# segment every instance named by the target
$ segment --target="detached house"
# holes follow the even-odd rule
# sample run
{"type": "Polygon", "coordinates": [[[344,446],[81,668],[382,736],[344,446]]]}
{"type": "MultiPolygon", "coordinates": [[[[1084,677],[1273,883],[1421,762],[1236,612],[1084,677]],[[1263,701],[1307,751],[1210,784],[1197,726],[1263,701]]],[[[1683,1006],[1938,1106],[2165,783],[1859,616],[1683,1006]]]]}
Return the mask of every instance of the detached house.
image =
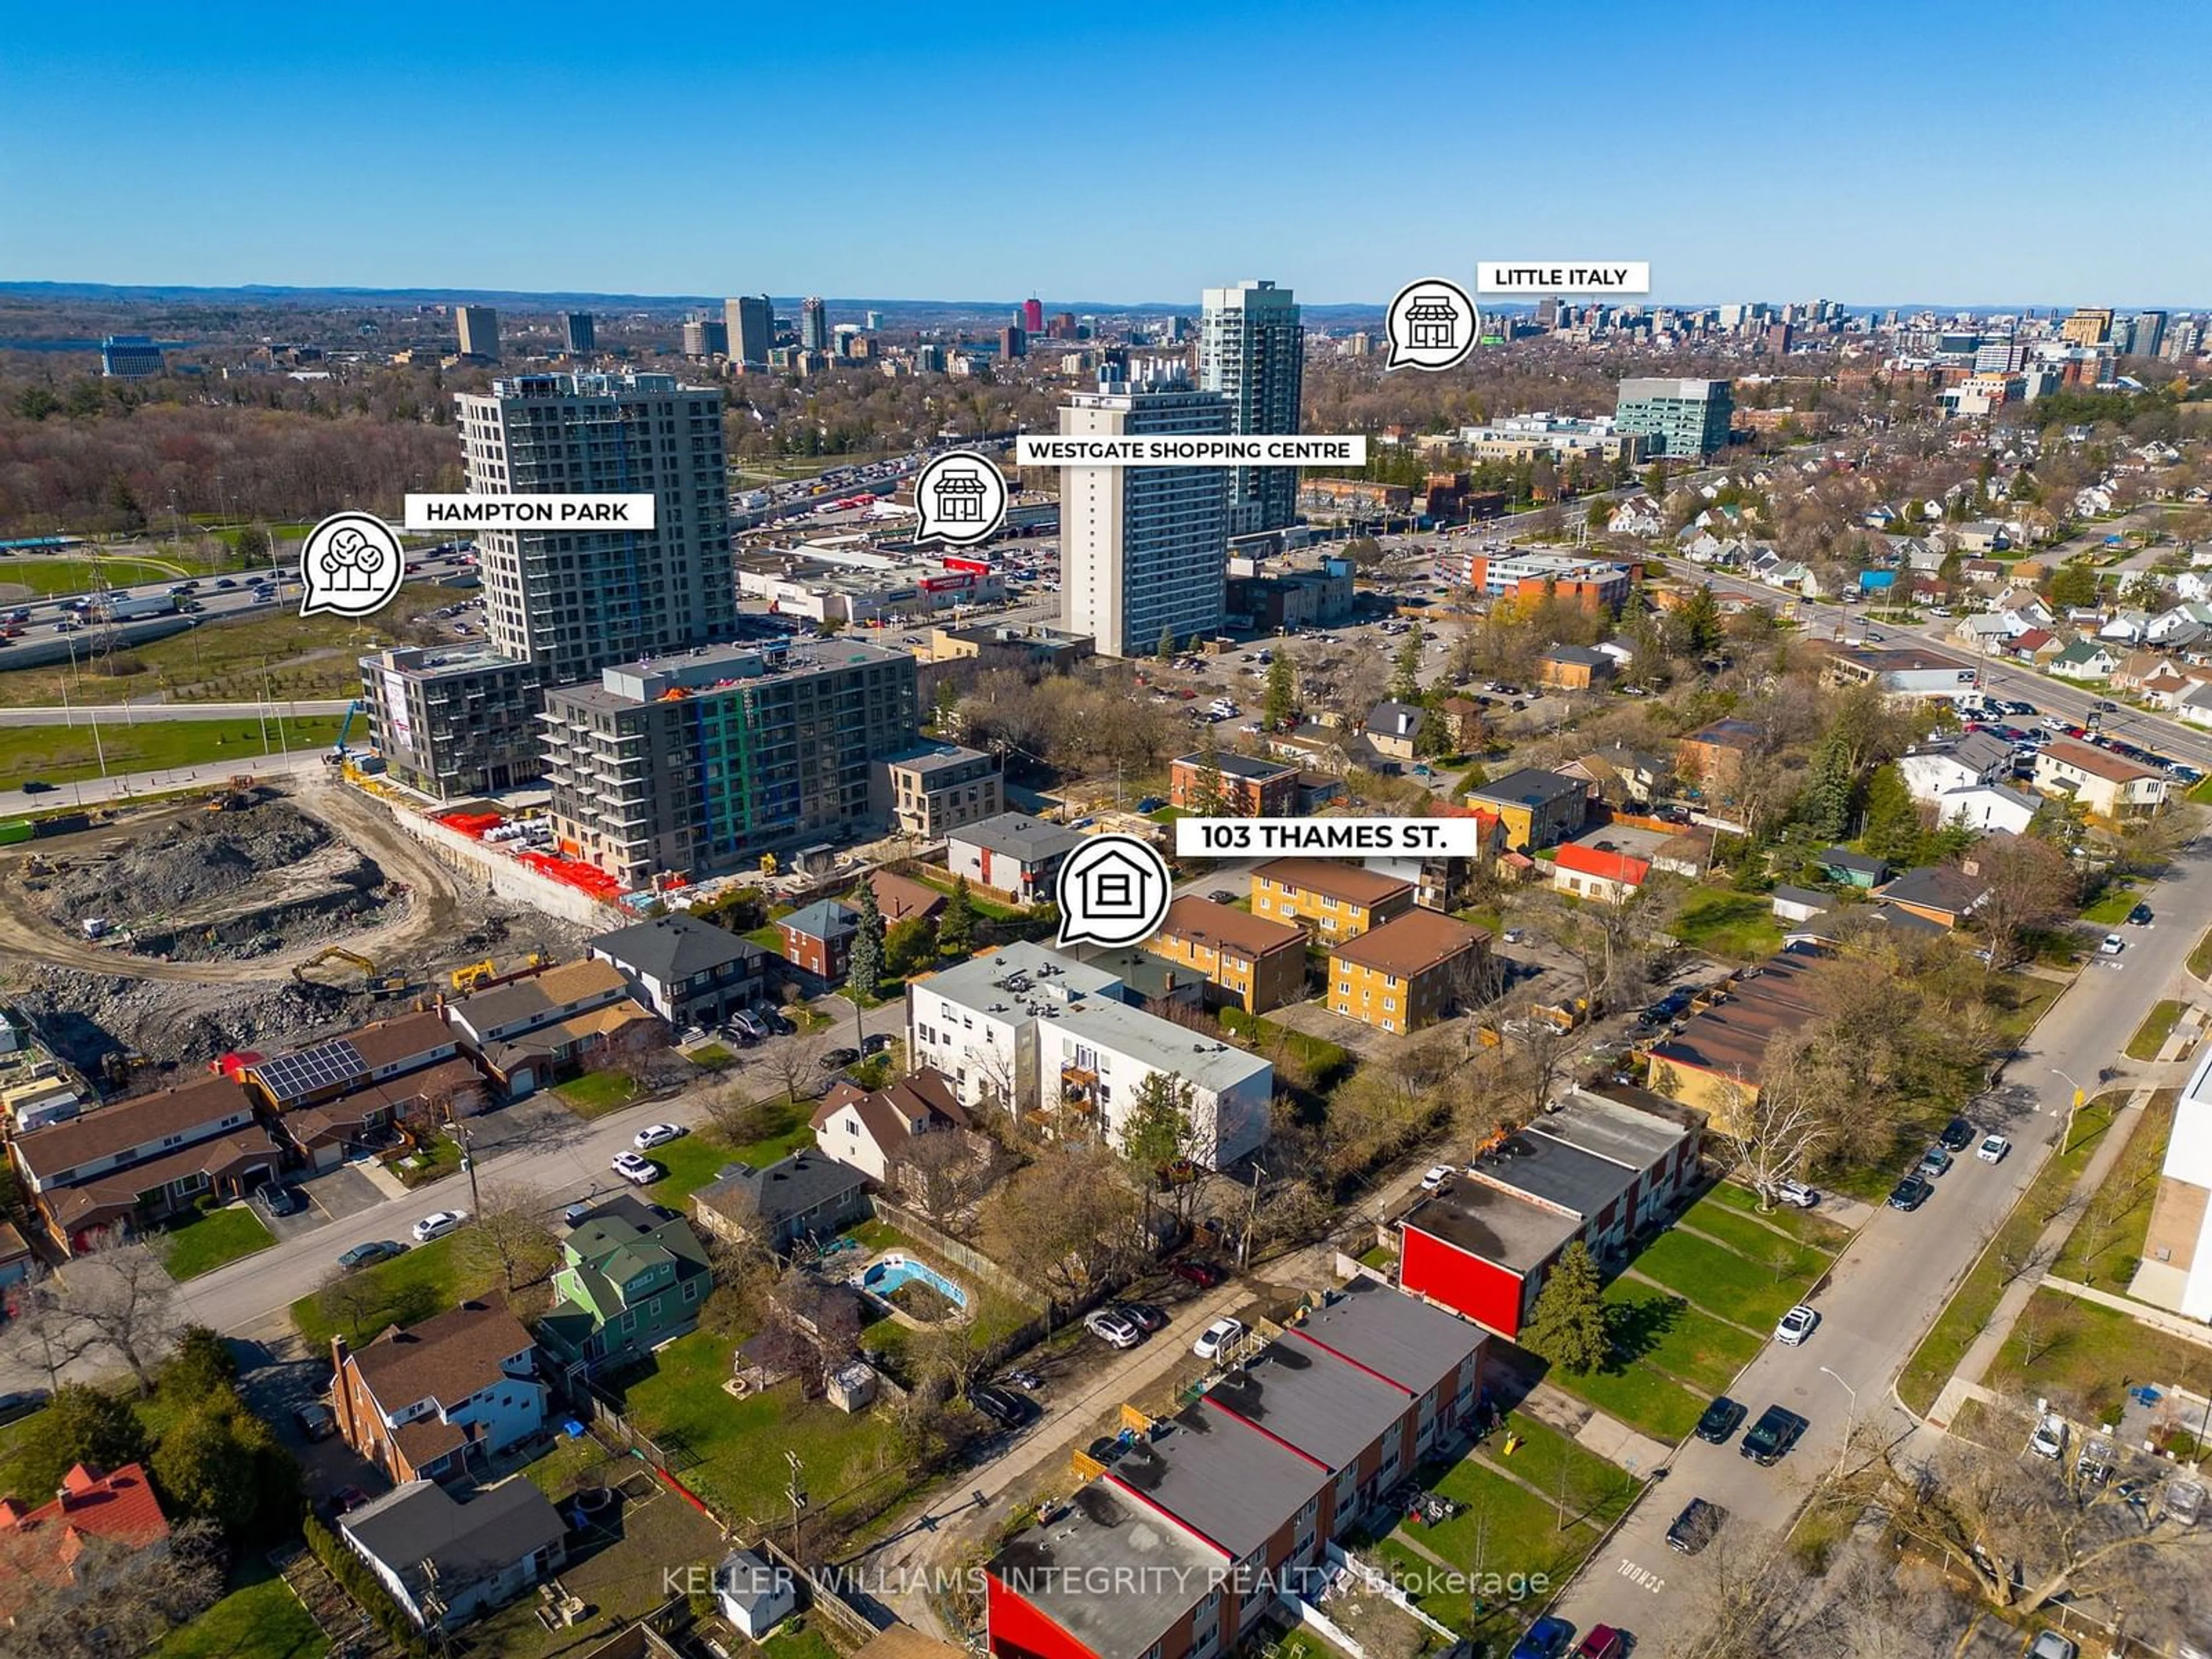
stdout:
{"type": "Polygon", "coordinates": [[[934,1069],[924,1067],[872,1093],[843,1079],[833,1085],[811,1117],[817,1148],[825,1154],[862,1172],[881,1185],[892,1184],[896,1166],[917,1139],[928,1134],[966,1130],[970,1120],[949,1081],[934,1069]]]}
{"type": "Polygon", "coordinates": [[[528,1477],[517,1474],[462,1502],[433,1481],[411,1480],[339,1518],[339,1534],[419,1629],[455,1630],[553,1577],[565,1562],[566,1522],[528,1477]]]}
{"type": "Polygon", "coordinates": [[[2033,782],[2043,793],[2078,799],[2092,815],[2111,820],[2154,815],[2166,803],[2168,778],[2163,771],[2134,763],[2100,747],[2075,740],[2060,738],[2052,740],[2037,757],[2033,782]]]}
{"type": "Polygon", "coordinates": [[[2047,664],[2048,672],[2055,677],[2083,681],[2108,679],[2120,661],[2108,647],[2092,640],[2077,640],[2061,649],[2047,664]]]}
{"type": "Polygon", "coordinates": [[[2008,745],[1984,733],[1974,732],[1911,750],[1897,762],[1900,775],[1914,800],[1932,801],[1954,790],[1996,782],[2010,775],[2013,754],[2008,745]]]}
{"type": "Polygon", "coordinates": [[[680,911],[598,935],[586,943],[590,957],[613,966],[629,982],[633,996],[674,1027],[717,1024],[762,999],[766,987],[768,953],[752,941],[680,911]]]}
{"type": "Polygon", "coordinates": [[[78,1565],[94,1540],[133,1553],[167,1553],[170,1528],[143,1466],[133,1462],[106,1474],[81,1462],[70,1468],[52,1499],[33,1509],[11,1494],[0,1500],[0,1629],[5,1629],[41,1590],[77,1583],[78,1565]]]}
{"type": "Polygon", "coordinates": [[[1552,885],[1557,891],[1605,903],[1620,903],[1639,890],[1650,876],[1652,866],[1648,860],[1601,848],[1569,842],[1558,848],[1552,885]]]}
{"type": "Polygon", "coordinates": [[[543,1431],[547,1391],[537,1375],[535,1343],[503,1302],[471,1300],[404,1329],[393,1328],[356,1352],[340,1336],[332,1339],[332,1406],[338,1434],[396,1484],[422,1479],[442,1480],[483,1471],[489,1458],[543,1431]]]}
{"type": "Polygon", "coordinates": [[[605,1201],[578,1219],[562,1243],[562,1261],[552,1278],[556,1302],[539,1322],[539,1336],[550,1354],[563,1364],[592,1365],[634,1358],[692,1330],[713,1280],[705,1249],[681,1217],[665,1217],[635,1196],[624,1194],[605,1201]]]}
{"type": "Polygon", "coordinates": [[[556,967],[474,995],[447,1007],[447,1021],[487,1069],[516,1099],[528,1095],[605,1052],[641,1048],[665,1036],[664,1027],[632,999],[629,981],[611,961],[593,958],[556,967]]]}

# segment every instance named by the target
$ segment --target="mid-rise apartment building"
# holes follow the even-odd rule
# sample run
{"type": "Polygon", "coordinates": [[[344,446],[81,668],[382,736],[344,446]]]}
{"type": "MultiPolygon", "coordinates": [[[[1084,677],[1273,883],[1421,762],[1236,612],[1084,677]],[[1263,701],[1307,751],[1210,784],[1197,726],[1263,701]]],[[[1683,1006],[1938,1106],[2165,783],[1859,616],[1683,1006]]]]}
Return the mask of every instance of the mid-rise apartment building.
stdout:
{"type": "MultiPolygon", "coordinates": [[[[1300,428],[1304,346],[1301,312],[1291,291],[1267,281],[1247,280],[1230,287],[1205,289],[1200,346],[1200,386],[1226,397],[1231,407],[1230,431],[1239,435],[1297,433],[1300,428]]],[[[1228,506],[1230,534],[1238,535],[1284,527],[1296,523],[1297,469],[1286,467],[1238,467],[1231,473],[1228,506]]]]}
{"type": "Polygon", "coordinates": [[[1273,860],[1254,869],[1250,879],[1251,914],[1262,918],[1304,927],[1325,943],[1352,938],[1413,908],[1416,890],[1412,882],[1358,866],[1323,860],[1296,858],[1273,860]]]}
{"type": "Polygon", "coordinates": [[[1733,410],[1731,383],[1721,380],[1646,377],[1624,379],[1620,384],[1614,422],[1620,430],[1650,438],[1654,452],[1670,459],[1701,458],[1727,447],[1733,410]]]}
{"type": "Polygon", "coordinates": [[[1158,932],[1144,943],[1146,950],[1203,973],[1224,1000],[1256,1015],[1303,997],[1305,984],[1307,933],[1294,925],[1267,920],[1193,894],[1173,900],[1158,932]]]}
{"type": "Polygon", "coordinates": [[[447,801],[503,790],[538,779],[541,770],[538,720],[543,698],[536,672],[529,664],[478,645],[454,648],[393,647],[361,658],[363,702],[374,744],[392,778],[411,788],[447,801]]]}
{"type": "MultiPolygon", "coordinates": [[[[1067,466],[1061,469],[1063,622],[1068,631],[1091,635],[1097,653],[1122,658],[1151,654],[1164,634],[1182,641],[1217,632],[1224,621],[1228,527],[1228,471],[1213,467],[1067,466]]],[[[1231,431],[1231,407],[1224,393],[1196,389],[1176,371],[1163,369],[1146,381],[1102,378],[1097,392],[1076,394],[1060,413],[1060,431],[1066,436],[1129,436],[1176,434],[1222,435],[1231,431]]]]}
{"type": "Polygon", "coordinates": [[[1571,603],[1583,610],[1620,611],[1630,595],[1632,574],[1628,567],[1610,561],[1567,554],[1537,552],[1494,546],[1474,546],[1464,550],[1450,550],[1439,556],[1438,572],[1448,582],[1468,586],[1492,599],[1507,595],[1532,601],[1547,599],[1571,603]]]}
{"type": "Polygon", "coordinates": [[[737,612],[720,390],[680,386],[672,376],[655,374],[576,374],[559,373],[495,380],[489,394],[459,394],[455,399],[471,495],[643,493],[656,497],[653,530],[596,529],[580,533],[486,530],[477,536],[489,642],[501,655],[530,663],[545,684],[573,684],[610,665],[666,654],[729,635],[737,612]]]}
{"type": "Polygon", "coordinates": [[[875,761],[872,766],[872,811],[895,833],[924,841],[939,839],[953,830],[998,815],[1004,811],[1003,781],[997,757],[953,744],[927,744],[875,761]]]}
{"type": "Polygon", "coordinates": [[[1328,1006],[1333,1012],[1394,1034],[1413,1031],[1443,1018],[1481,994],[1487,980],[1488,933],[1453,917],[1417,907],[1382,925],[1330,947],[1328,1006]]]}
{"type": "Polygon", "coordinates": [[[757,860],[760,854],[835,834],[871,817],[871,765],[877,756],[910,750],[917,738],[916,666],[911,656],[839,639],[806,648],[708,647],[653,665],[605,668],[597,684],[551,690],[541,720],[553,819],[561,847],[630,886],[643,886],[656,872],[708,872],[757,860]]]}

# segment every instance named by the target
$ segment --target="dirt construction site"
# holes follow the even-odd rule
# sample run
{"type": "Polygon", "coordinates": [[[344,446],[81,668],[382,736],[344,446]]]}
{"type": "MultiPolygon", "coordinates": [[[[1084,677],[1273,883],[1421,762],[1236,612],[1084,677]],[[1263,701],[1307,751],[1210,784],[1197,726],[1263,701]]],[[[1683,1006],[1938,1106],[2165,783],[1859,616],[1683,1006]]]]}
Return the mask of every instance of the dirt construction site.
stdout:
{"type": "Polygon", "coordinates": [[[123,1060],[191,1068],[229,1049],[282,1048],[411,1007],[415,999],[449,990],[453,970],[490,957],[504,963],[535,951],[562,960],[580,953],[581,929],[488,896],[394,825],[386,809],[332,777],[294,777],[115,810],[78,832],[0,848],[0,1000],[14,1005],[62,1056],[90,1073],[123,1060]]]}

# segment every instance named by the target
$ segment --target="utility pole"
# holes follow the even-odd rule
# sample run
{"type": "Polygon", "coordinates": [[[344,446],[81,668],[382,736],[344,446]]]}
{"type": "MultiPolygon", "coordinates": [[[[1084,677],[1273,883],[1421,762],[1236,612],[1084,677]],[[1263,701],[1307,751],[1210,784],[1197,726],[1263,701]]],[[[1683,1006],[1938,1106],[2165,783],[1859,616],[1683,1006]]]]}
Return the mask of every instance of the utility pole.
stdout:
{"type": "Polygon", "coordinates": [[[1249,1267],[1252,1232],[1256,1220],[1256,1212],[1262,1184],[1266,1175],[1265,1168],[1255,1163],[1254,1176],[1248,1207],[1246,1224],[1241,1231],[1238,1243],[1238,1264],[1240,1270],[1249,1267]]]}
{"type": "Polygon", "coordinates": [[[472,1128],[459,1121],[453,1115],[449,1103],[447,1128],[463,1146],[462,1165],[469,1176],[471,1196],[471,1214],[481,1219],[481,1201],[472,1146],[472,1128]]]}
{"type": "Polygon", "coordinates": [[[808,1500],[804,1484],[803,1463],[795,1452],[787,1449],[784,1454],[789,1471],[785,1493],[792,1507],[792,1555],[795,1564],[800,1562],[802,1519],[808,1500]]]}

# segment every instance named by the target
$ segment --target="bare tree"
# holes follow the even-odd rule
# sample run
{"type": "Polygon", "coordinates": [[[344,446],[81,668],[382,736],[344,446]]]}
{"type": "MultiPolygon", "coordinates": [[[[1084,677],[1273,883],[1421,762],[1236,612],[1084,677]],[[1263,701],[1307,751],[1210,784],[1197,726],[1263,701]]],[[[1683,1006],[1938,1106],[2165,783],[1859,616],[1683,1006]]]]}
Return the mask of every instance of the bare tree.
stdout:
{"type": "Polygon", "coordinates": [[[829,1028],[825,1025],[777,1040],[767,1046],[760,1062],[776,1082],[786,1089],[788,1103],[796,1108],[803,1087],[811,1095],[823,1077],[820,1062],[830,1046],[829,1028]]]}
{"type": "Polygon", "coordinates": [[[0,1328],[0,1352],[18,1365],[38,1368],[46,1375],[49,1387],[58,1386],[64,1371],[83,1353],[93,1340],[92,1333],[70,1304],[58,1280],[49,1269],[38,1267],[9,1293],[9,1318],[0,1328]]]}
{"type": "Polygon", "coordinates": [[[764,1138],[773,1132],[778,1116],[769,1102],[755,1100],[744,1085],[731,1083],[711,1091],[702,1102],[702,1121],[716,1137],[731,1146],[742,1146],[764,1138]]]}
{"type": "Polygon", "coordinates": [[[21,1598],[7,1632],[6,1652],[62,1659],[130,1659],[155,1647],[167,1632],[205,1612],[222,1594],[225,1550],[220,1527],[210,1520],[190,1518],[171,1528],[164,1549],[133,1548],[94,1534],[79,1539],[68,1569],[54,1572],[51,1544],[40,1552],[29,1537],[13,1533],[24,1553],[19,1557],[14,1546],[0,1547],[0,1566],[15,1583],[21,1598]]]}
{"type": "Polygon", "coordinates": [[[1723,1085],[1713,1120],[1713,1129],[1734,1147],[1737,1167],[1755,1191],[1761,1210],[1771,1210],[1781,1182],[1796,1176],[1836,1139],[1834,1115],[1843,1103],[1825,1100],[1806,1084],[1787,1055],[1777,1056],[1771,1048],[1761,1080],[1754,1085],[1736,1078],[1723,1085]]]}
{"type": "Polygon", "coordinates": [[[1962,874],[1985,891],[1973,917],[1987,944],[1986,972],[1992,975],[2013,965],[2021,957],[2026,934],[2053,925],[2070,915],[2077,884],[2066,856],[2058,848],[2033,836],[1990,836],[1978,842],[1958,863],[1962,874]]]}
{"type": "Polygon", "coordinates": [[[943,1129],[910,1137],[898,1156],[892,1174],[898,1194],[930,1220],[948,1221],[970,1207],[988,1188],[996,1173],[992,1142],[959,1129],[943,1129]]]}
{"type": "Polygon", "coordinates": [[[1080,1303],[1139,1258],[1145,1249],[1143,1196],[1128,1182],[1119,1158],[1102,1148],[1044,1148],[1031,1164],[1002,1185],[984,1206],[981,1228],[1001,1260],[1022,1264],[1022,1270],[1066,1301],[1080,1303]]]}
{"type": "Polygon", "coordinates": [[[72,1263],[64,1278],[63,1304],[87,1334],[87,1350],[106,1350],[130,1369],[142,1397],[153,1394],[158,1366],[173,1346],[182,1325],[175,1285],[157,1254],[146,1243],[122,1241],[111,1233],[72,1263]]]}
{"type": "Polygon", "coordinates": [[[489,1183],[480,1188],[475,1224],[462,1233],[464,1252],[475,1262],[500,1269],[504,1288],[512,1291],[547,1274],[560,1257],[560,1247],[553,1220],[554,1200],[542,1189],[518,1183],[489,1183]]]}

